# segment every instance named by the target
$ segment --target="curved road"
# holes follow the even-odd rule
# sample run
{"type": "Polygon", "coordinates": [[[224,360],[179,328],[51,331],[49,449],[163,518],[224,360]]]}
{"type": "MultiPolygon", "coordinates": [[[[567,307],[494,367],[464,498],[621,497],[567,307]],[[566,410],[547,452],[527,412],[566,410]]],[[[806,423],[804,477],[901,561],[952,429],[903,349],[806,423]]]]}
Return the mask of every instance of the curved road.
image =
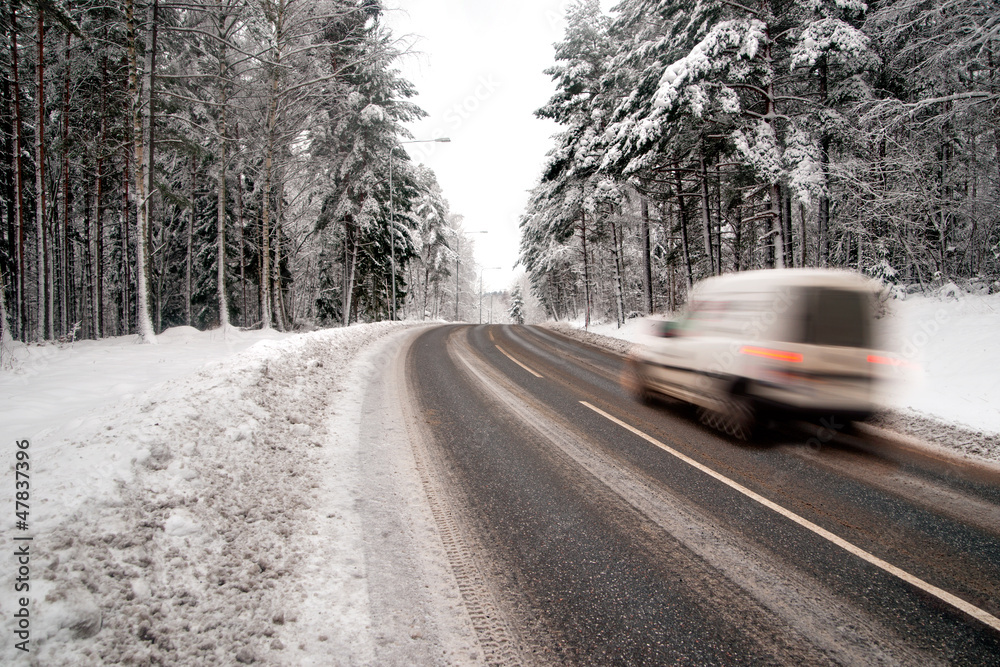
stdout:
{"type": "Polygon", "coordinates": [[[892,461],[874,445],[853,437],[785,429],[765,445],[739,445],[703,427],[683,408],[635,403],[619,386],[622,358],[535,327],[479,325],[431,328],[414,339],[405,362],[413,423],[422,433],[422,457],[437,521],[469,611],[489,660],[499,664],[999,664],[1000,648],[1000,482],[930,460],[892,461]]]}

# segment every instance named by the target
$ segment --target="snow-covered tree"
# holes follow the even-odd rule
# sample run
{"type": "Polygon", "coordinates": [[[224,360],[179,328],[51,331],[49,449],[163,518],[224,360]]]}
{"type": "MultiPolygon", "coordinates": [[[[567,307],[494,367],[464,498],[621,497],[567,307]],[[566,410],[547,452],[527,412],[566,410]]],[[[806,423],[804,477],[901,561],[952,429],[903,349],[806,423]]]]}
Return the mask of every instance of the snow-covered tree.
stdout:
{"type": "Polygon", "coordinates": [[[381,3],[375,0],[198,0],[180,5],[159,0],[113,0],[108,3],[15,3],[5,6],[0,122],[0,204],[10,224],[0,225],[0,268],[11,280],[3,287],[14,334],[24,340],[50,339],[77,330],[90,338],[137,331],[150,341],[161,329],[178,324],[287,327],[316,317],[322,260],[332,260],[338,300],[343,296],[345,217],[334,219],[332,247],[322,247],[314,225],[328,196],[356,192],[347,248],[359,250],[355,285],[347,292],[367,319],[391,313],[391,292],[405,299],[407,261],[414,254],[413,205],[419,194],[399,139],[407,136],[400,125],[420,112],[406,100],[415,92],[395,71],[396,44],[381,22],[381,3]],[[387,186],[390,159],[398,187],[387,186]],[[391,257],[399,259],[391,277],[391,257]],[[362,237],[358,219],[367,220],[362,237]]]}
{"type": "Polygon", "coordinates": [[[869,247],[884,248],[885,259],[864,257],[860,244],[852,253],[859,263],[888,264],[886,270],[904,279],[927,281],[971,274],[995,275],[998,267],[995,249],[1000,237],[996,213],[1000,198],[996,179],[991,177],[1000,167],[1000,79],[996,68],[1000,55],[1000,22],[995,6],[973,0],[936,0],[929,2],[896,0],[875,3],[863,27],[876,44],[884,64],[878,76],[878,98],[859,107],[868,147],[849,174],[861,196],[857,197],[862,216],[878,221],[865,239],[869,247]]]}
{"type": "Polygon", "coordinates": [[[411,288],[410,295],[422,319],[429,315],[439,317],[443,292],[447,287],[454,265],[454,258],[450,248],[448,220],[449,214],[448,204],[433,172],[422,164],[414,170],[414,184],[418,194],[412,204],[412,243],[416,255],[409,270],[417,275],[410,282],[411,288]]]}
{"type": "Polygon", "coordinates": [[[413,86],[390,67],[398,55],[389,36],[375,23],[366,22],[354,27],[356,38],[337,50],[336,57],[351,60],[351,64],[343,66],[335,83],[345,96],[330,105],[327,111],[328,125],[316,139],[318,154],[328,156],[327,191],[317,228],[321,230],[333,222],[337,227],[330,240],[340,245],[343,281],[340,291],[342,321],[346,325],[363,310],[365,317],[387,316],[396,307],[390,303],[393,292],[399,298],[406,297],[400,281],[407,262],[412,255],[410,203],[417,196],[410,159],[399,142],[410,135],[401,125],[425,113],[407,100],[415,94],[413,86]],[[354,298],[358,285],[365,285],[365,300],[360,305],[354,298]]]}
{"type": "Polygon", "coordinates": [[[514,324],[523,325],[525,322],[525,314],[524,312],[525,306],[519,285],[515,287],[511,294],[510,303],[508,313],[511,320],[514,324]]]}

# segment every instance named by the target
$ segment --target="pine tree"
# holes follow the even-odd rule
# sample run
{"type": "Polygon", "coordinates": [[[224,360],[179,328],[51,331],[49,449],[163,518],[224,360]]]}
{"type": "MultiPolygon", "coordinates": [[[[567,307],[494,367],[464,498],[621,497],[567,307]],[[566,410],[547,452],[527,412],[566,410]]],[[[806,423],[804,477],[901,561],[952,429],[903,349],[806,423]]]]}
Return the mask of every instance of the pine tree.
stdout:
{"type": "Polygon", "coordinates": [[[514,324],[523,325],[525,321],[524,308],[524,303],[520,288],[519,286],[516,286],[512,292],[511,297],[511,301],[509,309],[509,317],[514,324]]]}

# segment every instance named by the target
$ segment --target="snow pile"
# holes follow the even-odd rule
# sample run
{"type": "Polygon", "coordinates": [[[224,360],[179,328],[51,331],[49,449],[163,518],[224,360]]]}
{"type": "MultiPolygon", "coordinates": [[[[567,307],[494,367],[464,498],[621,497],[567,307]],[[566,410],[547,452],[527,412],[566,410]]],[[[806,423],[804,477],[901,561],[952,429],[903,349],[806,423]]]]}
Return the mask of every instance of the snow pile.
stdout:
{"type": "Polygon", "coordinates": [[[1000,366],[997,362],[996,332],[1000,330],[1000,294],[987,295],[967,294],[947,284],[936,296],[911,296],[891,302],[898,331],[894,345],[904,357],[916,362],[923,370],[922,381],[912,383],[901,391],[893,403],[894,407],[907,413],[958,424],[973,430],[1000,435],[1000,366]]]}
{"type": "Polygon", "coordinates": [[[238,353],[263,340],[281,340],[291,335],[272,330],[245,332],[230,330],[224,335],[218,330],[203,332],[184,326],[166,330],[157,337],[158,346],[141,345],[138,336],[124,336],[95,341],[87,340],[55,345],[33,345],[13,344],[11,352],[11,369],[0,370],[0,422],[4,438],[43,438],[50,442],[65,434],[71,437],[96,410],[129,398],[157,383],[183,376],[199,369],[207,363],[238,353]]]}
{"type": "MultiPolygon", "coordinates": [[[[299,546],[316,527],[308,513],[323,483],[317,473],[327,461],[329,411],[348,380],[351,359],[373,342],[409,325],[383,323],[262,341],[224,361],[205,365],[199,354],[171,353],[171,346],[194,345],[207,357],[220,353],[203,334],[180,329],[164,337],[163,346],[78,345],[73,354],[59,351],[25,384],[24,371],[0,375],[4,392],[19,383],[36,404],[25,417],[5,403],[3,466],[10,481],[14,475],[14,438],[31,437],[31,490],[31,545],[31,654],[23,654],[4,641],[0,663],[45,665],[296,663],[281,639],[296,619],[296,602],[311,585],[300,576],[310,555],[299,546]],[[116,365],[133,366],[142,379],[123,388],[116,365]],[[134,396],[137,383],[163,375],[176,377],[134,396]],[[35,428],[43,411],[57,424],[49,429],[35,428]],[[66,396],[67,414],[53,416],[52,407],[66,396]],[[116,392],[124,397],[109,410],[105,402],[116,392]],[[197,373],[182,374],[191,365],[204,365],[197,373]],[[79,387],[92,381],[95,390],[79,387]]],[[[13,637],[14,573],[8,562],[0,580],[1,633],[13,637]]],[[[10,505],[0,522],[5,535],[15,535],[13,501],[4,499],[10,505]]],[[[341,614],[330,626],[352,626],[352,618],[341,614]]]]}

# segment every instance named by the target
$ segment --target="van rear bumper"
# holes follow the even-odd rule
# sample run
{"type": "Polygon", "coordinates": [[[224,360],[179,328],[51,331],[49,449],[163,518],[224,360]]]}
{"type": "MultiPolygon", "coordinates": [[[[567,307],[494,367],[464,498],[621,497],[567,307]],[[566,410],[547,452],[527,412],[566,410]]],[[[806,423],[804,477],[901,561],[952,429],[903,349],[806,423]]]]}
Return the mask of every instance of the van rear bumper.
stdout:
{"type": "Polygon", "coordinates": [[[871,417],[876,411],[875,406],[854,406],[850,407],[813,405],[807,406],[794,405],[766,398],[754,397],[754,402],[759,414],[778,420],[819,422],[831,428],[838,428],[838,425],[845,425],[850,422],[863,421],[871,417]]]}

